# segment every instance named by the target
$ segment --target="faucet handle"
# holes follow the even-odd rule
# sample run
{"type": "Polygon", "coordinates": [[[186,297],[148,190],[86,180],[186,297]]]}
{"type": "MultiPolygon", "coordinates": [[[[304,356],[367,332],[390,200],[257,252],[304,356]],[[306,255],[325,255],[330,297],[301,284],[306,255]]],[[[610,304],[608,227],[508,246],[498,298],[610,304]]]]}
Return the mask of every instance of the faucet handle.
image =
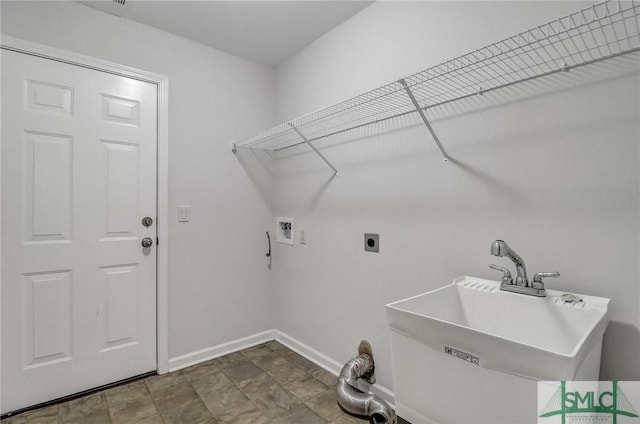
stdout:
{"type": "Polygon", "coordinates": [[[502,280],[502,284],[506,284],[509,285],[513,284],[513,281],[511,273],[507,268],[491,264],[490,263],[489,267],[496,270],[500,271],[503,273],[502,280]]]}
{"type": "Polygon", "coordinates": [[[558,272],[541,272],[535,274],[533,280],[531,284],[532,287],[538,289],[544,289],[544,283],[542,279],[545,278],[552,278],[550,277],[556,278],[560,277],[560,273],[558,272]]]}

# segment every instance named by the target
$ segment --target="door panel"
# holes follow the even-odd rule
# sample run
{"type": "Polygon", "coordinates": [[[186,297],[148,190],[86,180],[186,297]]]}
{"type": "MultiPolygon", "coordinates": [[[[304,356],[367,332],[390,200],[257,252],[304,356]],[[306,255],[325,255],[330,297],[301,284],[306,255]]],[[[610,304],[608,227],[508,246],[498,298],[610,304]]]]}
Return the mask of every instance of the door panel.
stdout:
{"type": "Polygon", "coordinates": [[[68,116],[73,115],[73,89],[69,87],[64,87],[40,81],[34,81],[26,80],[25,83],[27,85],[26,94],[26,100],[25,104],[27,109],[46,112],[68,116]]]}
{"type": "Polygon", "coordinates": [[[23,284],[23,296],[25,300],[23,316],[24,320],[23,325],[25,329],[24,350],[26,356],[25,368],[39,367],[55,362],[71,359],[72,312],[71,307],[71,272],[67,271],[41,273],[24,275],[23,284]]]}
{"type": "Polygon", "coordinates": [[[7,412],[150,371],[156,370],[156,247],[142,248],[142,237],[156,238],[155,224],[148,228],[140,223],[144,216],[156,217],[156,157],[157,97],[155,85],[110,74],[18,53],[2,50],[2,412],[7,412]]]}
{"type": "Polygon", "coordinates": [[[105,313],[101,314],[103,335],[101,351],[120,348],[138,343],[138,326],[137,301],[139,288],[137,270],[137,265],[125,265],[104,268],[103,293],[101,297],[103,301],[102,308],[105,313]]]}
{"type": "Polygon", "coordinates": [[[24,170],[26,178],[23,195],[27,203],[24,211],[27,224],[25,238],[25,242],[60,241],[70,241],[71,237],[72,187],[73,171],[72,164],[72,140],[69,136],[29,132],[24,133],[23,154],[25,159],[24,170]]]}
{"type": "Polygon", "coordinates": [[[106,215],[106,230],[105,238],[114,237],[118,238],[134,236],[139,225],[138,219],[139,215],[137,208],[133,207],[137,199],[139,165],[139,150],[136,145],[120,142],[101,140],[104,148],[103,154],[106,167],[105,181],[107,194],[106,215]]]}

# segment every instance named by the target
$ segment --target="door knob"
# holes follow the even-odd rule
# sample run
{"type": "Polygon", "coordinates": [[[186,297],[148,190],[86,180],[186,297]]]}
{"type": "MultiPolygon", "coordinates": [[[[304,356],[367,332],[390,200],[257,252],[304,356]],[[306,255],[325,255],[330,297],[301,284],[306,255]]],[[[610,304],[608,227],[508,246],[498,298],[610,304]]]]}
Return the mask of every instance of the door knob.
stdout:
{"type": "Polygon", "coordinates": [[[152,238],[148,237],[144,237],[146,238],[143,238],[141,243],[144,248],[147,248],[152,246],[153,245],[153,241],[152,238]]]}

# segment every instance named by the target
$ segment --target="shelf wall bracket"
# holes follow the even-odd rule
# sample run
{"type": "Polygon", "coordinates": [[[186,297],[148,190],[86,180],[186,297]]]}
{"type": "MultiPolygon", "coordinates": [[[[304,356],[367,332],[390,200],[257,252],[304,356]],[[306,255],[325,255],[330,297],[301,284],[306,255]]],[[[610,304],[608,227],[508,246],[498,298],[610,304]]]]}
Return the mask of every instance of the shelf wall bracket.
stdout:
{"type": "Polygon", "coordinates": [[[291,123],[288,123],[291,128],[302,138],[307,145],[309,145],[316,154],[334,171],[334,175],[338,175],[338,171],[320,151],[302,134],[296,126],[291,123]]]}
{"type": "Polygon", "coordinates": [[[421,118],[432,136],[443,156],[443,163],[447,165],[450,161],[450,157],[444,148],[426,116],[423,109],[420,106],[413,93],[408,85],[404,79],[400,79],[399,81],[407,93],[409,97],[421,118]]]}

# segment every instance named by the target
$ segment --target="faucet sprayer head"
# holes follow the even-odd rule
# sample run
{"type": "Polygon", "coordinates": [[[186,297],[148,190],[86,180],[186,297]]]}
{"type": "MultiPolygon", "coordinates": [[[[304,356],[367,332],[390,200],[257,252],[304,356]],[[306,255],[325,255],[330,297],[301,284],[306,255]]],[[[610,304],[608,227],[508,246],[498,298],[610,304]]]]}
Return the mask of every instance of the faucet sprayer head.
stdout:
{"type": "Polygon", "coordinates": [[[495,256],[502,257],[507,255],[509,249],[507,243],[502,240],[497,240],[492,243],[491,248],[491,254],[495,256]]]}

